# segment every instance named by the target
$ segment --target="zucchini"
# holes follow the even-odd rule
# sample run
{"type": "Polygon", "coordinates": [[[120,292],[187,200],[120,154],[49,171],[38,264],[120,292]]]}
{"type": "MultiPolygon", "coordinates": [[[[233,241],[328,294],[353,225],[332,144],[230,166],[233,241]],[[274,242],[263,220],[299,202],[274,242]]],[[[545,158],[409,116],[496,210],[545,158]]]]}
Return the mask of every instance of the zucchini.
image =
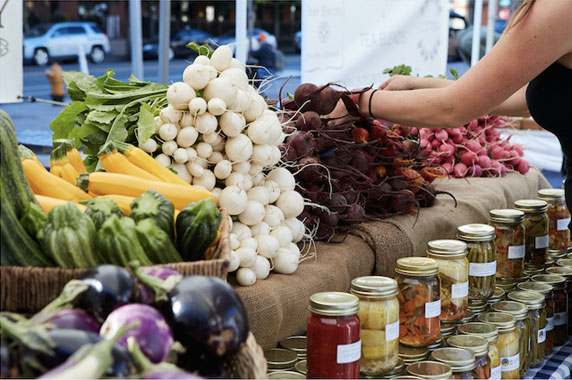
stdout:
{"type": "Polygon", "coordinates": [[[191,204],[181,211],[176,220],[177,247],[184,261],[191,261],[204,260],[207,248],[215,241],[222,218],[221,214],[213,200],[209,198],[191,204]]]}
{"type": "Polygon", "coordinates": [[[152,219],[145,219],[138,222],[135,228],[138,239],[146,254],[154,264],[160,264],[176,262],[181,262],[182,260],[181,256],[175,247],[171,239],[166,232],[159,228],[152,219]]]}
{"type": "Polygon", "coordinates": [[[137,260],[140,265],[151,265],[153,264],[146,254],[137,237],[134,221],[128,217],[119,217],[115,215],[111,215],[103,224],[96,237],[96,246],[99,254],[105,262],[121,266],[127,266],[131,262],[137,260]]]}
{"type": "Polygon", "coordinates": [[[24,214],[20,219],[20,223],[29,235],[41,244],[43,237],[43,228],[47,220],[47,216],[40,205],[38,205],[35,203],[30,203],[24,214]]]}
{"type": "Polygon", "coordinates": [[[87,207],[85,214],[89,216],[95,224],[96,230],[99,230],[105,221],[112,215],[116,215],[119,217],[123,217],[124,215],[123,211],[119,207],[115,201],[111,199],[93,198],[85,203],[87,207]]]}
{"type": "Polygon", "coordinates": [[[134,200],[131,204],[131,211],[130,216],[136,223],[142,220],[150,219],[161,229],[166,232],[169,238],[173,240],[174,232],[174,205],[162,195],[157,193],[153,190],[149,190],[134,200]]]}

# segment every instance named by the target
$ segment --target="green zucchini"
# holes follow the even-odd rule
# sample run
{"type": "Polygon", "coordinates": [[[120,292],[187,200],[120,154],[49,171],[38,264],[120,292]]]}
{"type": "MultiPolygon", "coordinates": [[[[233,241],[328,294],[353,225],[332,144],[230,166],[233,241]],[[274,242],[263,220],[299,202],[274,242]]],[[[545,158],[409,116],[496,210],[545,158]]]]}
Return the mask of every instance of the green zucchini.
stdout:
{"type": "Polygon", "coordinates": [[[159,228],[152,219],[145,219],[137,222],[135,229],[138,239],[146,254],[154,264],[160,264],[176,262],[181,262],[182,260],[181,256],[175,247],[171,239],[166,232],[159,228]]]}
{"type": "Polygon", "coordinates": [[[85,214],[89,216],[95,224],[96,230],[99,230],[105,221],[112,215],[116,215],[119,217],[123,217],[124,215],[123,211],[119,208],[115,201],[111,199],[94,198],[84,203],[87,207],[85,214]]]}
{"type": "Polygon", "coordinates": [[[197,202],[192,203],[179,213],[176,221],[177,243],[177,247],[184,261],[191,261],[204,260],[207,248],[215,241],[222,218],[222,216],[215,203],[210,197],[197,202]]]}
{"type": "Polygon", "coordinates": [[[157,193],[153,189],[144,193],[133,201],[130,206],[131,208],[130,216],[136,223],[142,220],[150,219],[161,229],[166,232],[170,239],[173,239],[174,235],[174,205],[162,195],[157,193]]]}
{"type": "Polygon", "coordinates": [[[104,261],[104,262],[122,266],[127,266],[131,262],[137,260],[140,265],[153,265],[152,261],[148,258],[139,240],[135,231],[135,223],[131,218],[125,217],[119,217],[115,215],[111,215],[103,224],[101,228],[97,231],[96,242],[97,251],[104,261]]]}
{"type": "Polygon", "coordinates": [[[47,220],[47,215],[40,206],[35,203],[30,203],[24,214],[20,219],[20,223],[27,233],[39,243],[42,244],[43,238],[43,228],[47,220]]]}

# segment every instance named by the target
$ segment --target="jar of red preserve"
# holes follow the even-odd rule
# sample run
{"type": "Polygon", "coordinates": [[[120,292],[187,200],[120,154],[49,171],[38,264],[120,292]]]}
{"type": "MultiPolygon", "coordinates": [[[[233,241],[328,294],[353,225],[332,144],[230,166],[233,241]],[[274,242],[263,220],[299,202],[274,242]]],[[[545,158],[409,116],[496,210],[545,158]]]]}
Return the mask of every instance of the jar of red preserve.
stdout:
{"type": "Polygon", "coordinates": [[[359,361],[361,354],[360,321],[357,315],[359,308],[359,298],[351,294],[338,292],[323,292],[315,294],[310,297],[310,314],[307,318],[307,378],[350,379],[358,379],[360,375],[360,368],[359,361]]]}

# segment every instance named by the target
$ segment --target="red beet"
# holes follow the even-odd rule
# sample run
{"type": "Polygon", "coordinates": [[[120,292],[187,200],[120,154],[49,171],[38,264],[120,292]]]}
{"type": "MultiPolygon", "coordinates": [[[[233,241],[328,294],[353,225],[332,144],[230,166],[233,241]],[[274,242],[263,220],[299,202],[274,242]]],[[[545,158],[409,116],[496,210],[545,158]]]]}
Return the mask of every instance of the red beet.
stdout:
{"type": "Polygon", "coordinates": [[[296,122],[296,129],[304,131],[310,131],[319,129],[321,126],[321,121],[320,117],[317,112],[312,111],[308,111],[301,114],[298,118],[296,122]]]}
{"type": "Polygon", "coordinates": [[[311,107],[310,102],[312,98],[319,88],[315,85],[311,83],[303,83],[298,86],[295,91],[294,96],[294,100],[297,107],[302,111],[312,110],[311,107]]]}
{"type": "Polygon", "coordinates": [[[334,109],[337,103],[340,98],[339,94],[332,88],[329,85],[320,89],[314,93],[311,99],[311,108],[319,114],[322,115],[327,115],[331,113],[334,109]]]}
{"type": "Polygon", "coordinates": [[[312,136],[309,132],[299,131],[295,131],[292,135],[288,137],[288,143],[290,146],[290,148],[293,148],[299,157],[304,157],[312,154],[314,150],[313,140],[312,136]]]}

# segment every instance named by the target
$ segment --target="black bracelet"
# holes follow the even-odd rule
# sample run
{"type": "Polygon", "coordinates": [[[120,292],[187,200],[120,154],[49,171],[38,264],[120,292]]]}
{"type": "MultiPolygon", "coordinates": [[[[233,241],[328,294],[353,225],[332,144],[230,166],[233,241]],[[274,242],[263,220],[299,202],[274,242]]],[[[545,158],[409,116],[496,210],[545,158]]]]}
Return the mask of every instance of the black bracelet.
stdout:
{"type": "Polygon", "coordinates": [[[372,113],[372,108],[371,110],[372,104],[372,100],[373,96],[378,89],[374,89],[370,95],[368,107],[369,116],[372,118],[376,118],[375,117],[372,113]]]}

